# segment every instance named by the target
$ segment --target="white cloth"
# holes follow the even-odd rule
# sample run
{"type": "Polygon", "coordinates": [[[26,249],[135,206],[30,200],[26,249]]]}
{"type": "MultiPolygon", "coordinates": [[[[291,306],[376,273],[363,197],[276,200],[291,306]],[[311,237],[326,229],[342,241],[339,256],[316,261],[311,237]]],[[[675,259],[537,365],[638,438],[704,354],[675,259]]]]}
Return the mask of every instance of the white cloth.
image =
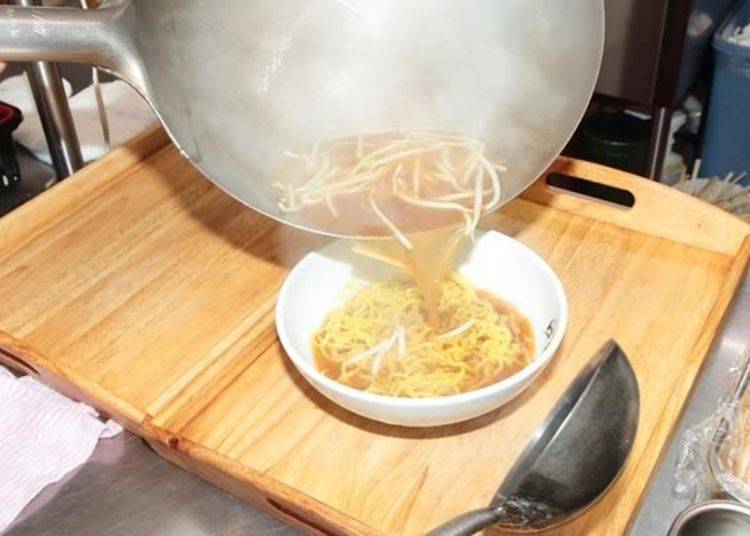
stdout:
{"type": "MultiPolygon", "coordinates": [[[[111,146],[115,147],[126,141],[157,121],[151,109],[135,90],[125,82],[119,80],[101,84],[102,93],[110,129],[111,146]]],[[[35,104],[25,74],[9,78],[0,85],[0,99],[19,108],[24,116],[24,120],[15,132],[14,137],[16,141],[27,148],[39,159],[51,165],[51,159],[35,104]]],[[[89,86],[69,99],[69,104],[79,139],[83,159],[88,162],[104,155],[106,151],[93,86],[89,86]]],[[[71,94],[70,84],[64,80],[67,95],[71,94]]]]}
{"type": "Polygon", "coordinates": [[[0,365],[0,533],[4,530],[30,501],[46,486],[57,481],[86,461],[93,451],[99,439],[111,437],[123,431],[120,425],[112,421],[102,422],[91,407],[64,397],[30,377],[17,378],[0,365]]]}

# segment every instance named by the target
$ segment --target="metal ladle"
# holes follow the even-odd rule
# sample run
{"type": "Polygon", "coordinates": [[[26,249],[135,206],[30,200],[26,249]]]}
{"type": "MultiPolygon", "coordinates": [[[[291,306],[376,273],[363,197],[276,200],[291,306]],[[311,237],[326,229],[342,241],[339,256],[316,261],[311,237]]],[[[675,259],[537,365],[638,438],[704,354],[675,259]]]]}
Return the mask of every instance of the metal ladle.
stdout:
{"type": "Polygon", "coordinates": [[[351,234],[348,221],[333,229],[321,229],[298,214],[282,214],[277,205],[278,193],[270,184],[286,149],[301,150],[315,143],[405,127],[433,128],[461,133],[487,142],[489,153],[500,155],[510,171],[504,182],[501,202],[507,202],[529,185],[561,151],[579,122],[594,90],[603,48],[603,0],[471,0],[225,0],[216,3],[203,0],[109,0],[96,10],[0,6],[0,61],[61,61],[91,63],[127,81],[149,102],[182,153],[215,184],[246,205],[286,223],[315,231],[344,236],[351,234]]]}
{"type": "Polygon", "coordinates": [[[636,378],[625,354],[614,341],[608,341],[574,381],[540,427],[502,484],[488,507],[466,513],[431,531],[428,536],[467,536],[494,525],[506,530],[521,531],[541,530],[565,523],[591,506],[605,493],[620,474],[634,442],[638,423],[639,407],[639,392],[636,378]]]}

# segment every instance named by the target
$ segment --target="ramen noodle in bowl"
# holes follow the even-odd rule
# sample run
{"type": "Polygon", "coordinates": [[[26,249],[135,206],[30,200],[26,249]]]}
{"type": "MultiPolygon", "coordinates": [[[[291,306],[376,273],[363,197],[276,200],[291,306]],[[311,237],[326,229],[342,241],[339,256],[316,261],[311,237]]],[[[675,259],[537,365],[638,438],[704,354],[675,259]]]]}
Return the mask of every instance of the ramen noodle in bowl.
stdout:
{"type": "Polygon", "coordinates": [[[313,337],[314,360],[319,370],[329,377],[351,387],[373,393],[399,397],[425,397],[455,395],[481,388],[508,377],[528,364],[534,354],[534,340],[530,322],[510,305],[476,289],[466,280],[453,272],[438,286],[436,322],[429,323],[423,292],[413,281],[407,278],[351,286],[342,306],[331,313],[313,337]]]}
{"type": "Polygon", "coordinates": [[[452,270],[456,253],[467,239],[472,239],[481,214],[498,207],[501,196],[501,177],[507,169],[485,157],[485,143],[460,135],[414,130],[405,130],[347,139],[315,146],[307,153],[288,153],[289,162],[276,185],[280,192],[279,209],[296,213],[301,220],[314,221],[317,228],[335,228],[345,222],[350,236],[392,236],[392,240],[362,240],[354,242],[353,250],[398,268],[403,277],[368,283],[353,283],[342,300],[342,306],[330,313],[312,339],[315,366],[328,377],[354,388],[385,396],[418,398],[454,395],[476,390],[504,379],[526,366],[534,356],[534,338],[529,321],[510,304],[479,290],[452,270]]]}

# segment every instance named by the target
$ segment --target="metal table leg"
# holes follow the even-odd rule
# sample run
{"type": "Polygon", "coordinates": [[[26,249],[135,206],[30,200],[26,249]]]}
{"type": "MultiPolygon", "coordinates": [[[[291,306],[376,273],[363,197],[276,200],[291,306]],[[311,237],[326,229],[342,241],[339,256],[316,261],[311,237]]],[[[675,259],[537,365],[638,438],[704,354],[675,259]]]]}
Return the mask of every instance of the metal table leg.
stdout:
{"type": "Polygon", "coordinates": [[[652,132],[646,171],[647,171],[647,176],[655,180],[660,180],[667,149],[671,119],[671,109],[666,107],[659,107],[654,110],[652,132]]]}
{"type": "MultiPolygon", "coordinates": [[[[72,174],[84,165],[79,142],[57,65],[49,62],[30,62],[27,71],[27,75],[39,114],[55,171],[59,179],[72,174]]],[[[41,4],[40,0],[11,0],[14,4],[24,6],[32,6],[41,4]]]]}

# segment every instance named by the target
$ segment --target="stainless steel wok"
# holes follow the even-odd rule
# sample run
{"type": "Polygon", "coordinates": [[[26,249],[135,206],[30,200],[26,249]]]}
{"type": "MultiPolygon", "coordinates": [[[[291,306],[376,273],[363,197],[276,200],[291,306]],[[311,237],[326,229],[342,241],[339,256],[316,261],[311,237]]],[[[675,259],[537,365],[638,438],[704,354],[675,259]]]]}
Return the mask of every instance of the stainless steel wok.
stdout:
{"type": "Polygon", "coordinates": [[[107,1],[100,9],[0,7],[0,61],[50,60],[92,63],[128,81],[148,101],[183,154],[216,185],[250,207],[294,225],[308,227],[293,214],[280,214],[269,176],[280,163],[285,149],[300,149],[313,143],[367,132],[408,127],[447,129],[483,139],[511,170],[502,194],[505,203],[529,185],[562,149],[576,127],[591,96],[598,73],[603,44],[603,0],[150,0],[107,1]]]}

